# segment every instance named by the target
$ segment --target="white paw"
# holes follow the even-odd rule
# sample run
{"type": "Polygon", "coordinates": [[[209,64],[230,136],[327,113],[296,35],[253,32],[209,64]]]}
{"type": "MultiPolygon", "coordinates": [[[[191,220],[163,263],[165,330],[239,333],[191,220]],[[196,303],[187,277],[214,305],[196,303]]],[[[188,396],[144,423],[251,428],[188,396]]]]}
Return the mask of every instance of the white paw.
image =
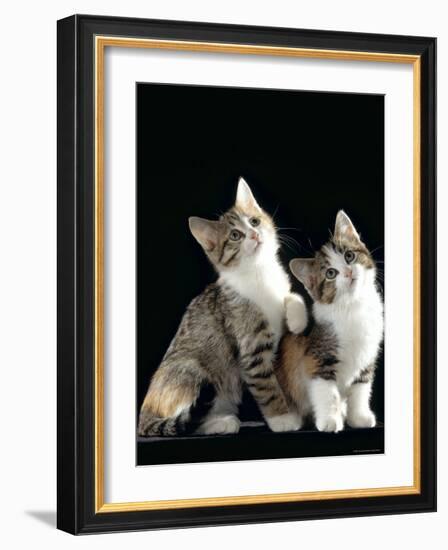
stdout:
{"type": "Polygon", "coordinates": [[[335,413],[327,416],[323,416],[316,419],[316,426],[319,431],[328,432],[340,432],[343,428],[343,418],[341,412],[335,413]]]}
{"type": "Polygon", "coordinates": [[[231,434],[238,433],[240,428],[240,421],[236,416],[232,415],[227,415],[223,416],[218,416],[212,417],[206,420],[200,427],[197,432],[204,435],[217,434],[231,434]]]}
{"type": "Polygon", "coordinates": [[[284,298],[284,303],[287,327],[291,333],[298,334],[304,331],[307,325],[308,318],[307,313],[306,306],[302,297],[296,294],[290,294],[284,298]]]}
{"type": "Polygon", "coordinates": [[[375,415],[372,411],[368,410],[368,411],[359,412],[355,413],[350,413],[347,420],[348,424],[353,428],[373,428],[376,424],[376,419],[375,415]]]}
{"type": "Polygon", "coordinates": [[[275,432],[296,431],[302,428],[302,418],[298,414],[294,413],[287,413],[287,414],[266,418],[266,421],[270,429],[275,432]]]}

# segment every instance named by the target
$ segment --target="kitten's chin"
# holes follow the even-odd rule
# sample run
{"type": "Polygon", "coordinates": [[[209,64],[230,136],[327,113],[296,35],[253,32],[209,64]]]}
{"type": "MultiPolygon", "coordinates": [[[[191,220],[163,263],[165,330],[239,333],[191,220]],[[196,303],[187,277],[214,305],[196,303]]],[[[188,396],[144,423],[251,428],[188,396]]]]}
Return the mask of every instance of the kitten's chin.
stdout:
{"type": "Polygon", "coordinates": [[[360,283],[359,279],[352,279],[348,285],[347,292],[354,294],[358,291],[360,287],[360,283]]]}
{"type": "Polygon", "coordinates": [[[258,242],[257,242],[252,250],[251,255],[255,256],[256,255],[260,252],[263,248],[264,243],[260,241],[258,242]]]}
{"type": "Polygon", "coordinates": [[[346,286],[341,294],[348,300],[357,300],[362,298],[365,292],[366,288],[366,282],[361,275],[360,277],[352,280],[350,284],[346,286]]]}
{"type": "Polygon", "coordinates": [[[277,261],[276,250],[267,246],[264,244],[257,248],[254,252],[251,257],[252,262],[259,265],[263,265],[270,264],[273,262],[277,261]]]}

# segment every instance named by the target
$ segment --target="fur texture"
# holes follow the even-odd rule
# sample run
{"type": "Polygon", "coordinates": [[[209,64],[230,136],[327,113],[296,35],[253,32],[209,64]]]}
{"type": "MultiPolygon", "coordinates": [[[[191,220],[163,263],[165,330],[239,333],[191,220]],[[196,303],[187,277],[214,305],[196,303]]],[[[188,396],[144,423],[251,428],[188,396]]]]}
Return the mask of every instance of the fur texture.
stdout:
{"type": "MultiPolygon", "coordinates": [[[[289,279],[277,258],[278,242],[273,221],[258,205],[248,185],[241,179],[239,183],[235,205],[217,221],[193,217],[189,220],[190,230],[219,274],[218,282],[208,286],[203,293],[192,301],[186,311],[175,336],[151,382],[141,410],[138,431],[141,436],[172,435],[193,430],[200,434],[235,433],[239,431],[238,406],[241,400],[243,383],[247,385],[270,428],[275,431],[295,430],[300,428],[300,419],[295,412],[291,412],[273,370],[274,359],[279,341],[285,329],[284,299],[291,296],[289,279]],[[201,406],[201,391],[211,384],[216,394],[207,407],[201,406]],[[199,408],[208,410],[198,424],[197,413],[191,414],[199,408]]],[[[305,328],[307,320],[304,302],[299,296],[292,299],[296,306],[294,328],[299,332],[305,328]]]]}
{"type": "Polygon", "coordinates": [[[290,332],[281,341],[277,372],[280,383],[290,403],[301,417],[312,413],[318,430],[336,432],[342,430],[345,419],[351,427],[374,427],[376,420],[369,404],[376,360],[383,336],[383,309],[382,300],[376,286],[376,268],[372,257],[347,215],[341,210],[337,215],[334,236],[312,259],[295,259],[290,264],[293,274],[302,282],[314,301],[313,307],[314,325],[307,335],[296,335],[294,304],[286,300],[286,318],[290,332]]]}

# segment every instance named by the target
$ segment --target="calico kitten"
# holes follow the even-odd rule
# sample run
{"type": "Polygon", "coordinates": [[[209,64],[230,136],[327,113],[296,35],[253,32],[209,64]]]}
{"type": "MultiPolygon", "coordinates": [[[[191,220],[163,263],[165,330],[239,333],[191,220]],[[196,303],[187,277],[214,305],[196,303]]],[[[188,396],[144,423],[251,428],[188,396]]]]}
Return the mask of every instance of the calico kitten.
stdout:
{"type": "Polygon", "coordinates": [[[344,419],[352,427],[363,428],[375,426],[376,420],[369,403],[376,361],[383,335],[383,308],[381,296],[376,286],[376,270],[374,260],[348,217],[343,211],[339,211],[336,220],[334,235],[331,240],[318,251],[313,259],[293,259],[290,264],[291,271],[303,284],[314,301],[313,308],[314,324],[306,336],[296,334],[296,303],[285,301],[287,322],[291,332],[284,336],[279,347],[279,358],[276,372],[280,383],[290,404],[301,417],[312,412],[318,431],[338,432],[343,429],[344,419]]]}
{"type": "Polygon", "coordinates": [[[216,222],[192,216],[189,221],[190,230],[219,274],[219,278],[189,304],[178,330],[152,380],[140,412],[138,432],[143,436],[184,434],[194,432],[204,434],[226,434],[239,432],[240,424],[237,414],[242,394],[242,385],[246,384],[256,401],[269,427],[275,432],[300,429],[300,420],[297,414],[290,411],[273,370],[274,353],[285,328],[284,300],[287,295],[296,308],[296,331],[302,331],[306,325],[306,309],[301,297],[290,294],[290,282],[277,257],[278,243],[274,223],[268,214],[261,209],[245,181],[240,178],[235,205],[216,222]]]}

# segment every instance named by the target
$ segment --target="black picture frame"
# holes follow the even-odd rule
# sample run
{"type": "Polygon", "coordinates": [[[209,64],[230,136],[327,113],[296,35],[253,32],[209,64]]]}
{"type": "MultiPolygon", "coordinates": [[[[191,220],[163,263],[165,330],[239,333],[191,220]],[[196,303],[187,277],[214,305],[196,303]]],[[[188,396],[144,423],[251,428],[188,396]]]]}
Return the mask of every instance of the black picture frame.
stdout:
{"type": "Polygon", "coordinates": [[[57,415],[58,419],[57,528],[75,534],[150,529],[252,523],[436,511],[436,152],[436,38],[244,26],[77,15],[58,21],[58,128],[58,384],[57,415]],[[420,392],[420,480],[418,493],[396,494],[293,501],[161,509],[100,509],[98,505],[95,412],[97,407],[95,385],[95,303],[95,227],[95,66],[94,45],[96,36],[115,36],[132,38],[291,48],[415,56],[419,59],[420,75],[420,256],[420,392]]]}

